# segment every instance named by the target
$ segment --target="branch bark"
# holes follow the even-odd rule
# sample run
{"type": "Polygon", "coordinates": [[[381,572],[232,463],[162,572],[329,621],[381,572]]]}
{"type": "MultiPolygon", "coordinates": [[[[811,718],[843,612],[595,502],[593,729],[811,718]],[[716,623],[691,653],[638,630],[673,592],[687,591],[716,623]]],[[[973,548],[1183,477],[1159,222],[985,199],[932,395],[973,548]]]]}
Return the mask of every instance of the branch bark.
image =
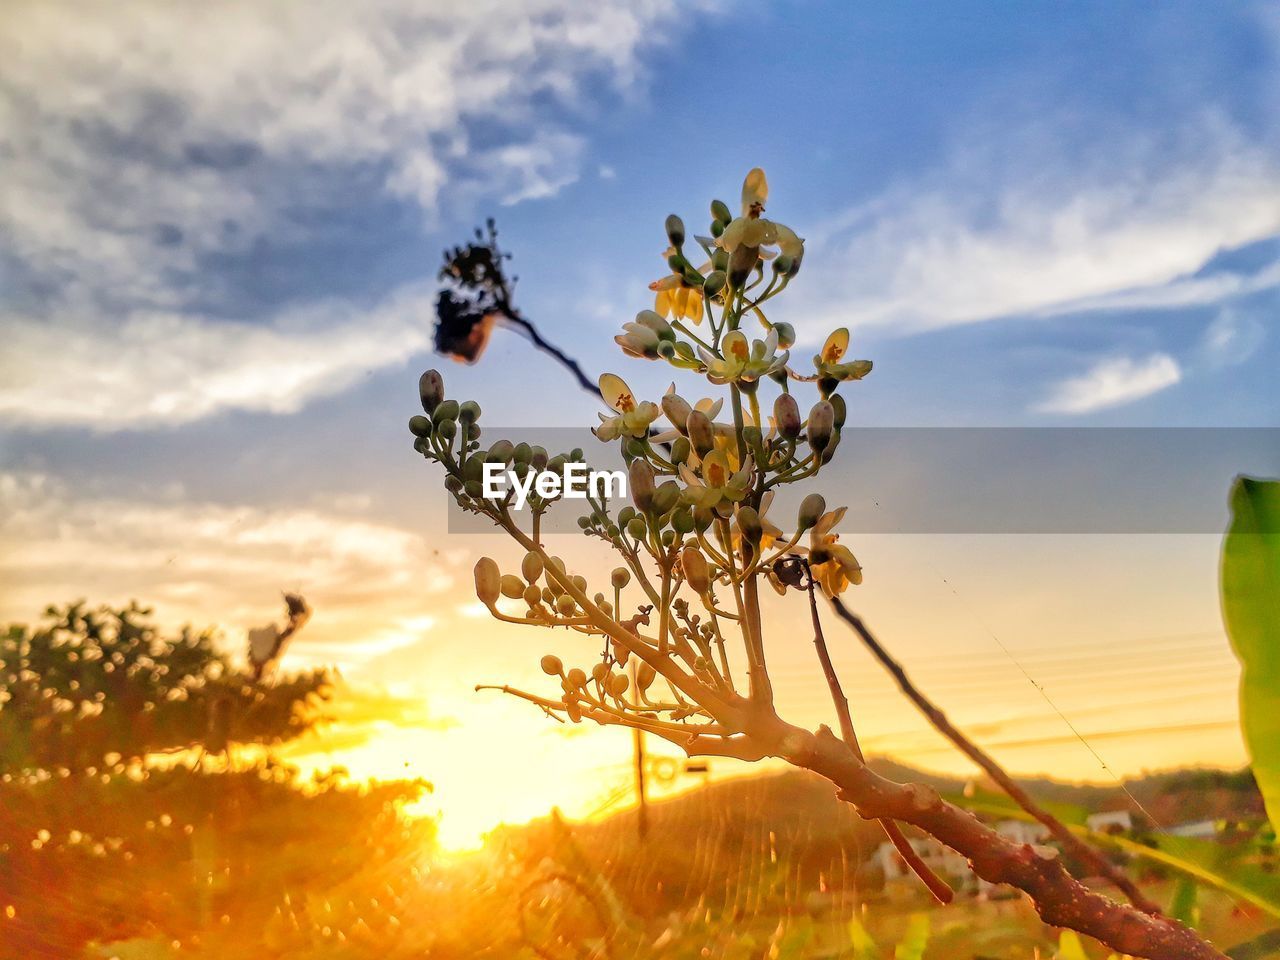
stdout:
{"type": "Polygon", "coordinates": [[[1142,893],[1133,881],[1099,852],[1072,833],[1056,818],[1037,804],[995,760],[950,723],[946,715],[913,684],[905,670],[878,641],[859,617],[847,609],[838,597],[832,597],[831,604],[836,612],[859,636],[865,645],[893,677],[904,694],[925,716],[931,724],[995,781],[1007,795],[1045,827],[1064,848],[1120,889],[1137,908],[1151,915],[1160,915],[1160,908],[1142,893]]]}

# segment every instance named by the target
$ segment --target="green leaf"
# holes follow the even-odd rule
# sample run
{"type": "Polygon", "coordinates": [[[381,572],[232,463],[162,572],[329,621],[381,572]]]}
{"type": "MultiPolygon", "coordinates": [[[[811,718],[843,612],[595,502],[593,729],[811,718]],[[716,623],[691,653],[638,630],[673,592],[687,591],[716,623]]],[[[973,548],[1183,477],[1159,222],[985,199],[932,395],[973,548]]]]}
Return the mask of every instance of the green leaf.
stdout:
{"type": "Polygon", "coordinates": [[[848,931],[855,956],[860,960],[874,960],[880,956],[878,948],[874,940],[856,915],[850,917],[848,931]]]}
{"type": "Polygon", "coordinates": [[[1167,912],[1169,916],[1193,928],[1199,926],[1200,912],[1197,902],[1198,887],[1196,881],[1184,875],[1179,880],[1174,890],[1167,912]]]}
{"type": "Polygon", "coordinates": [[[1089,960],[1079,937],[1073,930],[1061,930],[1058,949],[1055,955],[1055,960],[1089,960]]]}
{"type": "Polygon", "coordinates": [[[895,948],[894,956],[896,960],[922,960],[930,938],[931,930],[930,919],[928,915],[923,913],[915,913],[910,916],[907,928],[902,939],[895,948]]]}
{"type": "Polygon", "coordinates": [[[1223,616],[1232,647],[1241,663],[1240,708],[1244,738],[1272,826],[1280,832],[1280,481],[1260,480],[1242,476],[1235,480],[1230,496],[1232,518],[1222,549],[1221,582],[1223,616]]]}

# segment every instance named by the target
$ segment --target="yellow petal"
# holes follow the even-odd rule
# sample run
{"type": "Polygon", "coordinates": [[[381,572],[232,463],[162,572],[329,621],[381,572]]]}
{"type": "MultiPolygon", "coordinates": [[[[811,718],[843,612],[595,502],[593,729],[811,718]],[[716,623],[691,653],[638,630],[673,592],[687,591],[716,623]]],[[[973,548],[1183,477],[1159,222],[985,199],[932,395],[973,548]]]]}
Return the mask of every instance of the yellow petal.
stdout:
{"type": "Polygon", "coordinates": [[[609,406],[623,413],[629,412],[635,408],[634,396],[628,385],[620,377],[606,372],[599,377],[599,386],[602,397],[609,406]]]}
{"type": "Polygon", "coordinates": [[[822,350],[821,356],[824,363],[837,363],[847,350],[849,343],[849,330],[843,327],[832,332],[826,341],[822,350]]]}
{"type": "Polygon", "coordinates": [[[666,318],[672,311],[672,292],[668,289],[662,288],[656,292],[654,311],[666,318]]]}
{"type": "Polygon", "coordinates": [[[752,169],[745,178],[742,189],[742,216],[749,215],[754,205],[762,208],[767,201],[768,195],[768,185],[764,171],[758,167],[752,169]]]}

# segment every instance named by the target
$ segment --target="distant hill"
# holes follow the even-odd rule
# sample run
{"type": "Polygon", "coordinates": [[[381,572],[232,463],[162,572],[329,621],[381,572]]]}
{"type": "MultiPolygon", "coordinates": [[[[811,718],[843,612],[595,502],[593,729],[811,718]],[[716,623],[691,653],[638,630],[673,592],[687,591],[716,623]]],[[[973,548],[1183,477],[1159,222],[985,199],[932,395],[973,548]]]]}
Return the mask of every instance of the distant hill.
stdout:
{"type": "MultiPolygon", "coordinates": [[[[813,891],[832,891],[832,896],[855,899],[878,884],[864,866],[884,838],[878,824],[862,820],[850,805],[837,800],[829,782],[800,770],[729,779],[649,804],[650,833],[642,845],[637,837],[637,811],[630,809],[594,822],[564,827],[551,818],[501,832],[500,838],[520,858],[548,858],[599,872],[631,902],[656,913],[676,905],[700,902],[756,912],[769,901],[787,906],[813,899],[813,891]]],[[[1261,800],[1249,772],[1185,770],[1127,780],[1125,787],[1163,826],[1200,819],[1261,815],[1261,800]]],[[[1021,781],[1038,800],[1104,810],[1133,804],[1120,787],[1066,784],[1044,778],[1021,781]]],[[[870,763],[878,773],[896,780],[926,783],[944,793],[963,790],[963,780],[922,772],[889,759],[877,758],[870,763]]]]}

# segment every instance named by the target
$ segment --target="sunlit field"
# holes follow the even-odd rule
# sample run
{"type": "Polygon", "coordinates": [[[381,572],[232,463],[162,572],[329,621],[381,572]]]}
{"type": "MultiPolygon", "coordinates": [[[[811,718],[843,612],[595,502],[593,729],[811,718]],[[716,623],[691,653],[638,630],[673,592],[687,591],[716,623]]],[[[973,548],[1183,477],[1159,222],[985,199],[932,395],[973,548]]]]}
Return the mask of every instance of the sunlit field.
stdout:
{"type": "Polygon", "coordinates": [[[1280,955],[1280,340],[1280,17],[1269,4],[887,5],[505,0],[351,3],[10,0],[0,33],[0,960],[1130,960],[1263,960],[1280,955]]]}

